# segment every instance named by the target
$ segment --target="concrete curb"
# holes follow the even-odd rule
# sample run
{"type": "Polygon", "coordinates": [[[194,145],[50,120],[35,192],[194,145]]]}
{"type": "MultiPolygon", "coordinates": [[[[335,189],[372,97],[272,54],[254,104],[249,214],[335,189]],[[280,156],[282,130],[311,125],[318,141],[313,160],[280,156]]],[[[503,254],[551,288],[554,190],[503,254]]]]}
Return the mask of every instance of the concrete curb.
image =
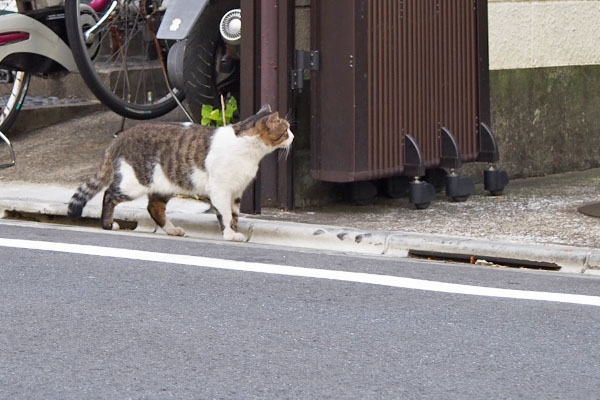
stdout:
{"type": "Polygon", "coordinates": [[[62,104],[38,106],[26,106],[21,109],[19,116],[10,130],[11,136],[31,131],[66,121],[73,118],[78,118],[93,113],[107,110],[106,106],[98,101],[93,101],[90,100],[77,103],[67,104],[62,104]]]}
{"type": "Polygon", "coordinates": [[[401,232],[356,230],[351,228],[273,221],[258,220],[251,218],[243,222],[250,225],[251,234],[248,242],[273,245],[291,246],[389,256],[405,257],[414,252],[436,255],[452,255],[468,259],[473,255],[475,259],[529,265],[554,265],[560,268],[560,272],[575,273],[600,273],[600,250],[571,246],[484,240],[473,238],[401,232]]]}
{"type": "MultiPolygon", "coordinates": [[[[457,255],[468,260],[471,256],[481,260],[554,266],[559,267],[561,272],[573,273],[600,274],[600,249],[560,245],[486,240],[473,238],[391,231],[364,230],[342,227],[267,220],[247,216],[239,220],[239,230],[246,235],[250,243],[388,256],[405,257],[414,252],[441,256],[457,255]]],[[[38,186],[34,192],[11,185],[12,191],[4,192],[0,202],[0,216],[4,218],[14,213],[61,217],[66,215],[67,202],[74,189],[38,186]]],[[[169,204],[168,215],[176,225],[185,229],[188,237],[213,240],[223,240],[213,213],[206,213],[208,205],[194,200],[174,199],[169,204]]],[[[144,198],[118,206],[115,212],[115,218],[130,221],[137,221],[136,231],[151,232],[158,229],[145,210],[146,204],[144,198]]],[[[101,211],[100,196],[96,196],[84,210],[84,217],[98,219],[101,211]]]]}

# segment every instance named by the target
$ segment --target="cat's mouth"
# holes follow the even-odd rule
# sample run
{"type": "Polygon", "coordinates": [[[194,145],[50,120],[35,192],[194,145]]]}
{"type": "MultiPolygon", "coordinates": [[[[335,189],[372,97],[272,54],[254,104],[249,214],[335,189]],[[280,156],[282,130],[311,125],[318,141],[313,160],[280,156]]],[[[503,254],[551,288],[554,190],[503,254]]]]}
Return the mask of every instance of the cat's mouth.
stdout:
{"type": "Polygon", "coordinates": [[[293,133],[288,128],[287,132],[288,138],[285,140],[278,146],[281,150],[279,154],[279,159],[287,159],[291,150],[291,147],[294,137],[293,133]]]}
{"type": "Polygon", "coordinates": [[[290,147],[292,143],[294,138],[294,134],[292,133],[290,129],[288,129],[286,133],[285,131],[283,135],[282,133],[282,136],[286,134],[287,134],[288,138],[281,143],[282,147],[290,147]]]}

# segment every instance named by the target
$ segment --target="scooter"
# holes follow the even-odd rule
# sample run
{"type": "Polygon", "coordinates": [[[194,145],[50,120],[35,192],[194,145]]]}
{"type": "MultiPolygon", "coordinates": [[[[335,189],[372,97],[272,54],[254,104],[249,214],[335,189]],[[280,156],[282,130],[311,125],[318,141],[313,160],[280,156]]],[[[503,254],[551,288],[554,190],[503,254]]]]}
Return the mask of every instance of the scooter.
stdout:
{"type": "Polygon", "coordinates": [[[209,104],[216,107],[220,105],[221,95],[239,98],[240,86],[241,9],[239,0],[194,0],[192,8],[188,0],[170,0],[165,15],[157,33],[159,39],[176,41],[168,53],[167,68],[169,79],[176,87],[183,87],[189,105],[194,118],[199,118],[203,104],[209,104]]]}

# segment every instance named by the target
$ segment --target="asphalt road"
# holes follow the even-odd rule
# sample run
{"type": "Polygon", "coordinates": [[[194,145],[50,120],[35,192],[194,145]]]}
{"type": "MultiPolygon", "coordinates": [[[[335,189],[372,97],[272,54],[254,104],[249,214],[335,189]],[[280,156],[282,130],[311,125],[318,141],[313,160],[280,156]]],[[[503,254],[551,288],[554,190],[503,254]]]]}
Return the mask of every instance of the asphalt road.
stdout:
{"type": "Polygon", "coordinates": [[[408,399],[500,399],[523,398],[558,399],[597,399],[600,392],[600,307],[578,303],[580,299],[598,301],[600,279],[596,277],[480,267],[459,264],[271,248],[255,245],[168,238],[157,234],[106,233],[98,229],[60,228],[33,223],[0,222],[0,399],[141,399],[191,398],[264,399],[302,398],[361,399],[403,398],[408,399]],[[477,295],[461,294],[446,283],[468,285],[477,295]],[[510,289],[504,298],[489,296],[495,292],[488,288],[510,289]],[[569,303],[535,299],[550,291],[552,300],[573,300],[569,303]],[[425,284],[420,290],[406,288],[411,281],[425,284]],[[531,293],[531,300],[513,298],[524,292],[531,293]]]}

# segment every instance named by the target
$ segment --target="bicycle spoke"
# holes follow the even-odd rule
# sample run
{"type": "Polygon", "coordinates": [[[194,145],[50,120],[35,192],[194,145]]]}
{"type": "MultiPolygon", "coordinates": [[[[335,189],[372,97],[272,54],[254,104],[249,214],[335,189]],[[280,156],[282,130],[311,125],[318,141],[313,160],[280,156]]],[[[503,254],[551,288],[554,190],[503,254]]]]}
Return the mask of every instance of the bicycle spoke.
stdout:
{"type": "MultiPolygon", "coordinates": [[[[94,33],[94,45],[99,46],[96,54],[86,54],[87,60],[78,55],[75,59],[84,79],[98,98],[116,112],[134,118],[152,118],[155,113],[163,113],[173,108],[176,104],[169,91],[167,85],[156,76],[161,68],[150,47],[154,45],[154,37],[162,12],[156,12],[161,1],[144,1],[122,0],[114,12],[94,33]]],[[[66,15],[81,4],[74,5],[73,0],[66,0],[66,15]]],[[[65,18],[69,20],[68,27],[69,35],[73,36],[74,24],[71,18],[65,18]]],[[[83,34],[79,26],[77,34],[80,44],[83,34]]],[[[167,43],[161,43],[161,51],[168,48],[167,43]]],[[[179,89],[175,96],[183,98],[183,93],[179,89]]],[[[78,46],[74,46],[74,56],[79,52],[78,46]]],[[[97,21],[103,15],[93,17],[97,21]]],[[[91,23],[88,18],[86,25],[91,23]]]]}
{"type": "Polygon", "coordinates": [[[29,74],[24,72],[6,71],[7,81],[8,82],[0,84],[0,131],[4,130],[5,132],[13,124],[23,102],[26,94],[29,82],[29,74]]]}

